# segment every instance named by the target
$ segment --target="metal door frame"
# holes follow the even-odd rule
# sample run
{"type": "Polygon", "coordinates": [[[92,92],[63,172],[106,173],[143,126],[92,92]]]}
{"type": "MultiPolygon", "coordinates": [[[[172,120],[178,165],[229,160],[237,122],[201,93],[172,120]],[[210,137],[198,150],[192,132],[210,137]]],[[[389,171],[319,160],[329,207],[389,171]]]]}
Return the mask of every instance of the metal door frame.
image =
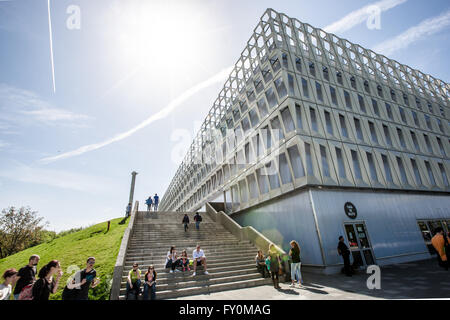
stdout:
{"type": "MultiPolygon", "coordinates": [[[[349,241],[347,233],[345,227],[345,225],[353,225],[354,231],[355,231],[357,231],[355,225],[358,224],[363,224],[365,229],[365,231],[370,247],[370,249],[363,249],[361,248],[360,239],[357,233],[358,232],[355,232],[355,235],[358,241],[358,251],[359,251],[362,258],[364,265],[361,267],[367,267],[368,265],[364,256],[363,251],[366,250],[370,250],[372,254],[372,257],[374,261],[374,264],[376,264],[376,258],[374,254],[373,247],[372,243],[365,220],[357,220],[353,221],[344,221],[343,223],[343,227],[345,235],[346,235],[347,243],[349,243],[349,241]]],[[[349,248],[350,252],[352,251],[350,247],[349,248]]]]}

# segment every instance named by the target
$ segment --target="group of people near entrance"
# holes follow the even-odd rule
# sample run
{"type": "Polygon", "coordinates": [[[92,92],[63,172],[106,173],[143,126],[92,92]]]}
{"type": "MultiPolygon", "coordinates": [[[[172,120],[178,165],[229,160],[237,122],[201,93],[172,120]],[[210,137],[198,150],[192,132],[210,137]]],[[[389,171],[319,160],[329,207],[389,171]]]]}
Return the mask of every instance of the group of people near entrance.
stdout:
{"type": "MultiPolygon", "coordinates": [[[[280,289],[279,282],[279,274],[282,273],[282,267],[281,258],[279,253],[274,244],[270,244],[268,252],[266,256],[263,254],[262,250],[258,250],[257,254],[255,258],[256,266],[264,278],[271,276],[273,283],[275,289],[280,289]]],[[[294,288],[296,280],[300,288],[303,283],[301,269],[300,248],[298,243],[294,239],[290,243],[291,249],[290,247],[289,256],[292,262],[290,266],[291,274],[291,283],[290,287],[294,288]]]]}
{"type": "MultiPolygon", "coordinates": [[[[182,272],[191,271],[191,264],[193,268],[193,272],[192,276],[196,276],[196,272],[197,266],[203,265],[204,269],[204,274],[208,275],[206,259],[205,254],[198,243],[192,254],[192,262],[188,256],[186,250],[182,251],[181,255],[178,255],[175,246],[171,246],[169,251],[167,253],[165,263],[165,268],[170,269],[170,273],[174,273],[176,271],[182,272]]],[[[139,264],[135,262],[132,269],[128,273],[126,288],[126,299],[128,299],[131,292],[136,297],[138,297],[141,291],[141,286],[142,282],[141,277],[142,272],[139,268],[139,264]]],[[[144,286],[143,299],[146,300],[150,299],[155,301],[156,297],[156,281],[157,273],[155,270],[154,265],[150,265],[143,278],[144,286]]]]}
{"type": "MultiPolygon", "coordinates": [[[[58,288],[63,273],[59,260],[52,260],[41,268],[37,274],[37,266],[40,260],[39,256],[35,254],[29,258],[29,263],[17,271],[16,269],[8,269],[3,274],[4,281],[0,286],[0,300],[11,300],[13,295],[14,300],[35,300],[42,301],[49,300],[51,294],[55,294],[58,288]]],[[[86,268],[78,272],[72,277],[68,279],[62,294],[62,300],[88,300],[89,289],[94,288],[100,283],[100,279],[96,277],[96,270],[94,269],[95,257],[88,257],[86,264],[86,268]]]]}

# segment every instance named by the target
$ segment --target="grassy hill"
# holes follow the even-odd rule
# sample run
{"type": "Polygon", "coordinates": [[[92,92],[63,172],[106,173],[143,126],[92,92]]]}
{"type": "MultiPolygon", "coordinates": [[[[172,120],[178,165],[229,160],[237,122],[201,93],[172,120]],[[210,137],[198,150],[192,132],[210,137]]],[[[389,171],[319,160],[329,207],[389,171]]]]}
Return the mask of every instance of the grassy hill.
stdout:
{"type": "Polygon", "coordinates": [[[125,224],[121,225],[117,224],[123,219],[121,218],[111,220],[110,230],[106,233],[107,227],[107,222],[101,223],[56,239],[50,242],[39,245],[25,250],[0,260],[0,273],[2,274],[7,268],[16,268],[17,270],[27,264],[29,257],[33,254],[38,254],[41,258],[38,266],[38,270],[50,261],[54,259],[59,260],[64,274],[60,281],[57,293],[50,297],[51,300],[60,300],[62,291],[69,276],[81,269],[85,268],[87,258],[93,255],[96,259],[95,268],[98,276],[101,280],[100,284],[89,292],[89,299],[96,300],[108,300],[114,267],[124,232],[128,224],[128,219],[125,224]]]}

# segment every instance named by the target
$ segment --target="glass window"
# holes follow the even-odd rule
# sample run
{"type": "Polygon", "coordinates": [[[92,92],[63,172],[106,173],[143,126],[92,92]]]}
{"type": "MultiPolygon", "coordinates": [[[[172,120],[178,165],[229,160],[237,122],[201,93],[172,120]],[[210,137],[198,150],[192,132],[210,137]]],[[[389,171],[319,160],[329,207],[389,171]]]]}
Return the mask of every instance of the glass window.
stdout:
{"type": "Polygon", "coordinates": [[[408,96],[407,95],[403,93],[403,97],[405,105],[410,106],[408,96]]]}
{"type": "Polygon", "coordinates": [[[408,184],[405,168],[404,168],[402,159],[401,158],[397,156],[396,158],[400,173],[400,177],[401,177],[402,184],[408,184]]]}
{"type": "Polygon", "coordinates": [[[263,174],[262,173],[261,168],[260,168],[256,170],[256,172],[258,183],[259,189],[261,194],[266,194],[269,190],[267,179],[267,175],[263,174]]]}
{"type": "Polygon", "coordinates": [[[280,187],[280,183],[276,168],[275,169],[275,165],[274,161],[273,161],[266,164],[265,167],[269,180],[270,187],[272,190],[276,189],[280,187]]]}
{"type": "Polygon", "coordinates": [[[271,132],[268,126],[264,126],[266,127],[262,128],[261,132],[266,148],[266,150],[271,148],[272,139],[271,136],[271,132]]]}
{"type": "Polygon", "coordinates": [[[247,116],[246,117],[245,116],[241,122],[242,128],[244,132],[245,135],[249,130],[250,128],[250,123],[247,116]]]}
{"type": "Polygon", "coordinates": [[[379,111],[378,104],[376,100],[372,99],[372,104],[374,112],[379,118],[380,116],[379,111]]]}
{"type": "Polygon", "coordinates": [[[239,101],[241,113],[244,113],[248,108],[247,103],[244,99],[244,101],[240,101],[240,103],[239,101]]]}
{"type": "Polygon", "coordinates": [[[288,61],[288,57],[287,53],[282,53],[282,63],[284,68],[288,69],[289,67],[288,61]]]}
{"type": "Polygon", "coordinates": [[[316,91],[318,99],[321,102],[323,102],[323,97],[321,85],[320,83],[316,82],[316,91]]]}
{"type": "Polygon", "coordinates": [[[270,108],[272,108],[277,105],[277,99],[274,92],[272,88],[268,88],[270,89],[266,90],[265,95],[266,97],[270,108]]]}
{"type": "Polygon", "coordinates": [[[417,114],[415,111],[412,111],[412,114],[414,122],[417,127],[421,127],[420,126],[417,114]]]}
{"type": "Polygon", "coordinates": [[[347,138],[349,137],[348,134],[347,128],[346,125],[344,116],[340,114],[339,117],[341,127],[341,131],[342,135],[343,136],[347,138]]]}
{"type": "Polygon", "coordinates": [[[326,149],[324,146],[320,145],[320,149],[322,165],[322,172],[325,177],[330,177],[329,167],[326,153],[326,149]]]}
{"type": "Polygon", "coordinates": [[[259,93],[263,90],[264,86],[262,80],[258,79],[254,80],[253,82],[257,93],[259,93]]]}
{"type": "Polygon", "coordinates": [[[317,120],[315,110],[316,109],[310,108],[310,114],[311,118],[312,130],[316,131],[317,133],[318,129],[317,120]]]}
{"type": "Polygon", "coordinates": [[[386,180],[389,182],[394,183],[393,180],[391,171],[390,166],[388,159],[386,155],[381,155],[385,171],[386,176],[386,180]]]}
{"type": "Polygon", "coordinates": [[[247,97],[250,102],[253,102],[255,99],[256,98],[255,93],[252,89],[251,91],[247,91],[247,97]]]}
{"type": "Polygon", "coordinates": [[[295,130],[295,125],[290,111],[288,107],[287,107],[282,110],[281,109],[281,114],[284,125],[286,129],[286,132],[290,132],[294,130],[295,130]]]}
{"type": "Polygon", "coordinates": [[[369,121],[368,124],[369,122],[369,127],[371,135],[372,141],[374,143],[378,143],[378,140],[376,132],[375,126],[373,122],[369,121]]]}
{"type": "Polygon", "coordinates": [[[256,151],[256,156],[259,157],[262,153],[261,139],[259,134],[257,134],[257,135],[253,137],[253,144],[254,148],[256,151]]]}
{"type": "Polygon", "coordinates": [[[440,149],[441,154],[444,156],[446,156],[445,152],[441,139],[438,137],[436,137],[437,142],[440,149]]]}
{"type": "Polygon", "coordinates": [[[297,128],[302,129],[303,129],[302,118],[301,106],[297,104],[295,104],[296,118],[297,128]]]}
{"type": "Polygon", "coordinates": [[[396,95],[394,90],[392,88],[390,91],[391,95],[391,99],[395,102],[396,102],[396,95]]]}
{"type": "Polygon", "coordinates": [[[401,120],[405,123],[407,123],[405,113],[403,108],[401,107],[399,107],[400,117],[401,115],[401,120]]]}
{"type": "Polygon", "coordinates": [[[286,96],[287,96],[287,90],[282,77],[280,77],[274,81],[275,85],[275,86],[278,93],[279,99],[281,99],[286,96]]]}
{"type": "Polygon", "coordinates": [[[280,175],[281,177],[282,183],[284,184],[292,182],[292,178],[290,170],[287,159],[285,153],[281,153],[279,156],[280,175]]]}
{"type": "Polygon", "coordinates": [[[316,77],[315,68],[315,67],[314,63],[310,62],[309,65],[309,70],[311,75],[315,77],[316,77]]]}
{"type": "Polygon", "coordinates": [[[336,91],[334,87],[330,86],[330,92],[332,103],[337,106],[338,104],[337,98],[336,91]]]}
{"type": "Polygon", "coordinates": [[[428,150],[429,153],[433,153],[433,152],[430,141],[427,135],[426,134],[422,135],[424,136],[424,139],[426,143],[428,150]]]}
{"type": "Polygon", "coordinates": [[[347,108],[351,109],[352,107],[350,95],[345,89],[344,91],[344,95],[346,106],[347,108]]]}
{"type": "Polygon", "coordinates": [[[410,131],[411,137],[416,150],[417,151],[421,152],[420,151],[419,145],[417,139],[417,138],[414,131],[410,131]]]}
{"type": "Polygon", "coordinates": [[[293,146],[287,149],[289,157],[291,163],[295,178],[300,178],[305,176],[305,173],[300,155],[297,146],[293,146]]]}
{"type": "Polygon", "coordinates": [[[273,132],[274,137],[276,141],[281,140],[279,139],[284,139],[284,135],[282,127],[278,116],[276,116],[272,119],[271,120],[271,124],[273,132]]]}
{"type": "Polygon", "coordinates": [[[447,175],[444,167],[442,163],[438,163],[439,168],[443,179],[444,186],[447,187],[449,186],[449,183],[447,175]]]}
{"type": "Polygon", "coordinates": [[[397,128],[397,133],[399,138],[400,144],[402,148],[406,148],[405,140],[404,139],[402,130],[399,128],[397,128]]]}
{"type": "Polygon", "coordinates": [[[257,103],[257,105],[259,112],[262,118],[268,114],[268,111],[266,103],[264,98],[261,98],[257,103]]]}
{"type": "Polygon", "coordinates": [[[386,109],[387,114],[390,119],[393,120],[393,117],[391,105],[387,103],[385,103],[386,109]]]}
{"type": "Polygon", "coordinates": [[[377,85],[377,92],[379,96],[383,98],[384,97],[383,95],[383,91],[381,85],[377,85]]]}
{"type": "Polygon", "coordinates": [[[267,83],[269,81],[273,78],[272,75],[272,73],[269,67],[266,67],[262,72],[263,77],[265,82],[267,83]]]}
{"type": "Polygon", "coordinates": [[[328,82],[329,80],[329,74],[328,69],[327,67],[323,67],[323,74],[324,80],[325,78],[328,82]]]}
{"type": "Polygon", "coordinates": [[[276,56],[272,58],[271,57],[270,62],[272,66],[272,68],[275,74],[281,67],[281,66],[278,58],[276,56]]]}
{"type": "Polygon", "coordinates": [[[358,95],[358,99],[360,107],[360,110],[364,113],[366,113],[366,109],[364,100],[362,96],[360,95],[358,95]]]}
{"type": "Polygon", "coordinates": [[[358,139],[364,141],[364,140],[361,127],[360,122],[360,120],[356,118],[354,118],[354,122],[357,136],[358,139]]]}
{"type": "Polygon", "coordinates": [[[392,146],[392,141],[390,136],[389,129],[386,125],[383,125],[383,129],[385,136],[387,144],[392,147],[393,145],[392,146]]]}
{"type": "Polygon", "coordinates": [[[343,85],[342,73],[338,71],[336,74],[337,80],[339,84],[343,85]]]}
{"type": "Polygon", "coordinates": [[[367,93],[371,94],[370,93],[370,88],[369,83],[366,79],[364,82],[364,88],[366,92],[367,93]]]}
{"type": "Polygon", "coordinates": [[[295,61],[296,61],[296,70],[301,73],[302,71],[301,59],[297,57],[295,61]]]}
{"type": "Polygon", "coordinates": [[[360,168],[358,156],[356,151],[352,150],[351,149],[351,153],[353,164],[355,174],[355,178],[361,180],[362,180],[361,168],[360,168]]]}
{"type": "Polygon", "coordinates": [[[430,163],[428,161],[424,161],[429,177],[431,185],[436,185],[435,179],[432,171],[430,163]]]}
{"type": "Polygon", "coordinates": [[[338,163],[338,165],[339,177],[344,178],[346,178],[345,166],[344,163],[341,149],[336,147],[336,155],[338,163]]]}
{"type": "Polygon", "coordinates": [[[294,76],[290,74],[288,74],[288,81],[289,93],[291,96],[295,96],[295,91],[294,76]]]}
{"type": "Polygon", "coordinates": [[[422,186],[422,182],[420,174],[416,161],[414,159],[410,159],[411,161],[411,163],[415,177],[416,181],[416,184],[420,186],[421,184],[422,186]]]}
{"type": "Polygon", "coordinates": [[[331,116],[329,112],[328,111],[324,111],[326,123],[327,132],[332,135],[333,135],[333,129],[331,121],[331,116]]]}
{"type": "Polygon", "coordinates": [[[355,77],[353,75],[350,79],[350,81],[352,88],[355,88],[353,89],[357,90],[355,77]]]}
{"type": "Polygon", "coordinates": [[[371,179],[374,181],[378,181],[377,171],[376,170],[374,160],[372,154],[368,152],[366,152],[368,162],[370,171],[371,179]]]}
{"type": "Polygon", "coordinates": [[[429,115],[425,114],[425,118],[427,126],[430,130],[432,130],[431,119],[429,115]]]}
{"type": "Polygon", "coordinates": [[[309,98],[309,93],[307,79],[306,81],[303,77],[302,80],[302,85],[303,95],[307,98],[309,98]]]}
{"type": "Polygon", "coordinates": [[[257,113],[255,109],[256,108],[251,108],[249,112],[250,120],[252,127],[253,127],[257,126],[259,122],[259,118],[257,113]]]}
{"type": "Polygon", "coordinates": [[[307,171],[308,175],[314,175],[313,168],[312,157],[311,152],[311,148],[310,144],[306,143],[305,144],[305,151],[306,161],[307,171]]]}
{"type": "Polygon", "coordinates": [[[440,119],[436,119],[437,124],[441,132],[444,133],[444,130],[442,125],[442,121],[440,119]]]}

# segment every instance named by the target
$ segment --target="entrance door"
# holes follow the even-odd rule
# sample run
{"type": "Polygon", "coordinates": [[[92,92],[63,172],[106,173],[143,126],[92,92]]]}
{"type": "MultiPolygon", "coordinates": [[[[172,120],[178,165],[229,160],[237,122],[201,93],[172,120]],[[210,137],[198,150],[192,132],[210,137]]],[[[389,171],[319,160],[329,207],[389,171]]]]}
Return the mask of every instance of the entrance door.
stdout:
{"type": "Polygon", "coordinates": [[[366,266],[375,264],[374,254],[373,253],[372,248],[364,222],[354,222],[350,223],[345,223],[344,225],[348,241],[353,258],[355,266],[366,266]]]}

